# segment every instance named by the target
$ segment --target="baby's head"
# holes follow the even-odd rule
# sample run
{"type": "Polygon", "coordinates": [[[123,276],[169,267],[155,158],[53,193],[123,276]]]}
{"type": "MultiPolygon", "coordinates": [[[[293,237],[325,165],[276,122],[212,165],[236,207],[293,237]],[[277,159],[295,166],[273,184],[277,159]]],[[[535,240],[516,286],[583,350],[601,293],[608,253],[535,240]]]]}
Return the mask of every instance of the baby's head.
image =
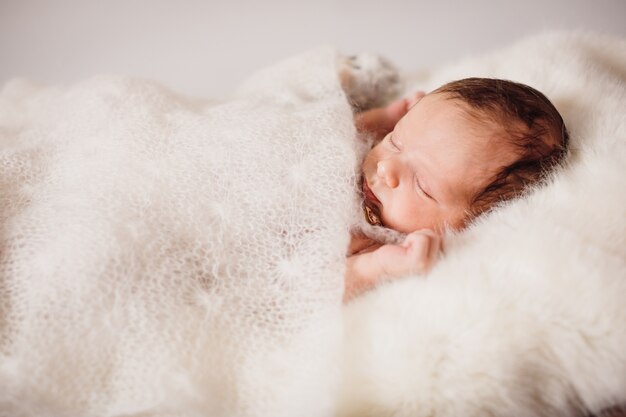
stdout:
{"type": "Polygon", "coordinates": [[[445,227],[460,229],[477,216],[487,211],[497,203],[521,195],[528,187],[541,181],[563,159],[568,143],[568,134],[561,116],[549,100],[540,92],[525,85],[498,79],[470,78],[446,84],[420,99],[396,125],[394,130],[368,152],[362,164],[365,205],[376,213],[384,226],[406,233],[425,228],[440,230],[445,227]]]}

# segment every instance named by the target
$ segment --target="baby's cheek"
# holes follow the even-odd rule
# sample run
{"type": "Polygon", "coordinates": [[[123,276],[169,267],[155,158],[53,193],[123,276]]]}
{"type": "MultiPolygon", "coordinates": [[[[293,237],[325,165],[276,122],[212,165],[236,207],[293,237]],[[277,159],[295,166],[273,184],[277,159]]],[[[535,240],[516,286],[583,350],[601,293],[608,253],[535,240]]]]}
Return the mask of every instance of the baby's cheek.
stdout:
{"type": "Polygon", "coordinates": [[[425,207],[405,196],[401,196],[396,199],[390,204],[384,207],[382,215],[384,224],[388,227],[403,233],[408,233],[425,228],[430,228],[433,221],[433,214],[425,207]]]}

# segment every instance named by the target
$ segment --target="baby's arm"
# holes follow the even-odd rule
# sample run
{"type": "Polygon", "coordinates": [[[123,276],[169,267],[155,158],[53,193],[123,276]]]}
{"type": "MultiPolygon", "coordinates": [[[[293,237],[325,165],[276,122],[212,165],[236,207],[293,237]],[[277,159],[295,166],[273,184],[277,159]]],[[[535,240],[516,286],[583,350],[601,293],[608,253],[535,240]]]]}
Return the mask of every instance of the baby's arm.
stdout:
{"type": "Polygon", "coordinates": [[[345,288],[343,300],[347,302],[354,297],[376,286],[380,283],[396,278],[413,274],[422,274],[428,271],[441,251],[441,237],[430,230],[421,230],[409,234],[401,244],[397,245],[390,244],[374,246],[347,258],[347,267],[345,277],[345,288]]]}
{"type": "Polygon", "coordinates": [[[381,139],[388,133],[393,130],[397,122],[407,113],[409,109],[419,101],[426,94],[423,92],[416,92],[407,97],[395,101],[384,107],[376,108],[359,113],[355,117],[355,126],[359,131],[373,133],[377,139],[381,139]]]}

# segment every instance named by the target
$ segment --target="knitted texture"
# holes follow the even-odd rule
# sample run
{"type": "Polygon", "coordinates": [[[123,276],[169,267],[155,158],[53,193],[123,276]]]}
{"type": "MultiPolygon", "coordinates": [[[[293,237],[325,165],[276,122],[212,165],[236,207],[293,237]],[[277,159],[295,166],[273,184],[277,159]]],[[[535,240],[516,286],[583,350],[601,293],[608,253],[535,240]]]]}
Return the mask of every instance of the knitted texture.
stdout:
{"type": "Polygon", "coordinates": [[[358,213],[356,194],[357,159],[352,114],[336,76],[336,52],[322,48],[286,61],[252,77],[232,100],[213,105],[181,97],[151,82],[126,78],[99,77],[68,87],[39,88],[21,79],[6,84],[0,98],[0,409],[8,415],[58,416],[179,415],[226,416],[286,416],[330,414],[334,403],[340,337],[344,263],[351,219],[358,213]]]}

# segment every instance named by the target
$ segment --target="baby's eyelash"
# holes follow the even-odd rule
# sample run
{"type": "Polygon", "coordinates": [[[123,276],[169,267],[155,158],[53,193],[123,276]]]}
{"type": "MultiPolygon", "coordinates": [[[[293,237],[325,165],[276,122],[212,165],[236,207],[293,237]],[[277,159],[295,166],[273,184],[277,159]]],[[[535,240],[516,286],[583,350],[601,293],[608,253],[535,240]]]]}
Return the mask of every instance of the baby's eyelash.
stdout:
{"type": "Polygon", "coordinates": [[[421,185],[417,176],[416,175],[415,180],[416,188],[427,197],[432,200],[434,200],[432,196],[431,195],[427,193],[421,185]]]}
{"type": "Polygon", "coordinates": [[[398,150],[400,150],[399,146],[395,143],[393,139],[393,135],[391,133],[389,136],[389,140],[393,147],[397,149],[398,150]]]}

